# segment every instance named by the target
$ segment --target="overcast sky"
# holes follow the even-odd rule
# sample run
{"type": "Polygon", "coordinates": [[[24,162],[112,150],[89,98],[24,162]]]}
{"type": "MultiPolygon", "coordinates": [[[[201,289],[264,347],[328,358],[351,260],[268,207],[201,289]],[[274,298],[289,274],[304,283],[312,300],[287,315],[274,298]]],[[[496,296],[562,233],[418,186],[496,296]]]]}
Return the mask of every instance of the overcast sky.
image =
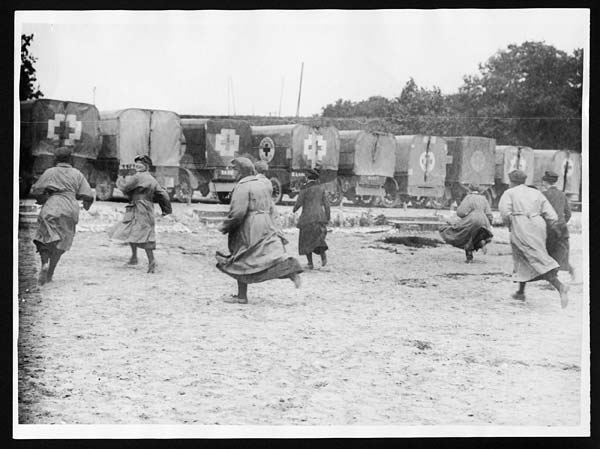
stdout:
{"type": "Polygon", "coordinates": [[[84,12],[18,12],[16,16],[15,37],[16,64],[19,60],[20,33],[35,34],[31,52],[35,56],[38,81],[45,97],[92,103],[95,86],[95,103],[100,111],[133,107],[170,110],[184,114],[278,114],[281,106],[281,115],[296,115],[301,62],[304,66],[300,115],[318,114],[324,106],[340,98],[358,102],[374,95],[397,96],[411,76],[420,87],[438,86],[445,94],[456,92],[464,75],[478,73],[478,64],[513,43],[520,44],[527,40],[544,41],[570,54],[576,48],[589,48],[589,14],[587,10],[534,9],[530,10],[450,10],[308,11],[84,12]]]}

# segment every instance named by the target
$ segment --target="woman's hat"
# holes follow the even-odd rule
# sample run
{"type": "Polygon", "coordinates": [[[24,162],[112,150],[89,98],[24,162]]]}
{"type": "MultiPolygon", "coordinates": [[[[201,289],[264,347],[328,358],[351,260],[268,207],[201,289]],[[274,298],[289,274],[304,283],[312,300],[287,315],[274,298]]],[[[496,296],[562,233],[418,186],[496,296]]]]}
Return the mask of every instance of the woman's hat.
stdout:
{"type": "Polygon", "coordinates": [[[72,149],[68,147],[60,147],[55,150],[55,156],[59,158],[67,158],[71,156],[72,154],[72,149]]]}
{"type": "Polygon", "coordinates": [[[525,183],[526,179],[527,179],[527,175],[524,171],[520,170],[514,170],[509,173],[509,180],[515,183],[521,184],[525,183]]]}
{"type": "Polygon", "coordinates": [[[262,160],[258,160],[254,165],[255,168],[258,173],[266,173],[268,169],[268,163],[262,160]]]}
{"type": "Polygon", "coordinates": [[[232,160],[231,164],[234,168],[238,170],[241,178],[252,175],[255,175],[256,173],[255,167],[253,163],[249,158],[242,157],[238,157],[232,160]]]}
{"type": "Polygon", "coordinates": [[[134,158],[134,162],[140,162],[144,164],[149,168],[153,165],[152,161],[150,157],[146,155],[138,155],[134,158]]]}
{"type": "Polygon", "coordinates": [[[470,184],[468,187],[471,192],[481,193],[482,192],[485,190],[485,187],[478,184],[470,184]]]}
{"type": "Polygon", "coordinates": [[[542,176],[542,180],[550,183],[554,183],[558,181],[559,175],[553,171],[549,170],[547,171],[545,171],[545,173],[543,177],[542,176]]]}

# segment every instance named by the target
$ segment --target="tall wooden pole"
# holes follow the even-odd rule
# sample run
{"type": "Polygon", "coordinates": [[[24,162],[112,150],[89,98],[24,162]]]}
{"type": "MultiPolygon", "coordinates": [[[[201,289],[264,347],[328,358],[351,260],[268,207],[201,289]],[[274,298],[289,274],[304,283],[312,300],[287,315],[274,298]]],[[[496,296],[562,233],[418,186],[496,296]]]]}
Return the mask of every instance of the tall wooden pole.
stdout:
{"type": "Polygon", "coordinates": [[[281,117],[282,97],[283,96],[284,82],[284,77],[282,77],[281,89],[280,94],[280,98],[279,107],[278,116],[281,117]]]}
{"type": "Polygon", "coordinates": [[[304,63],[302,61],[301,68],[300,79],[299,88],[298,101],[297,106],[296,117],[299,117],[299,113],[301,96],[302,83],[303,73],[303,67],[304,63]]]}

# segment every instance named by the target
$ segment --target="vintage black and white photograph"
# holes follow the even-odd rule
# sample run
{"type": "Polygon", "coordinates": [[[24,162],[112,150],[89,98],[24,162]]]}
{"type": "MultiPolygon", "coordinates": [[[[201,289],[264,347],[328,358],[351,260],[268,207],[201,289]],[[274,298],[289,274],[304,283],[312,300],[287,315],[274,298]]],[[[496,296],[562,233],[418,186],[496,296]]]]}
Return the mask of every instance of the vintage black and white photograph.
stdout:
{"type": "Polygon", "coordinates": [[[544,9],[81,11],[16,11],[14,46],[14,303],[13,436],[20,439],[73,438],[146,438],[522,436],[590,436],[589,205],[589,9],[544,9]]]}

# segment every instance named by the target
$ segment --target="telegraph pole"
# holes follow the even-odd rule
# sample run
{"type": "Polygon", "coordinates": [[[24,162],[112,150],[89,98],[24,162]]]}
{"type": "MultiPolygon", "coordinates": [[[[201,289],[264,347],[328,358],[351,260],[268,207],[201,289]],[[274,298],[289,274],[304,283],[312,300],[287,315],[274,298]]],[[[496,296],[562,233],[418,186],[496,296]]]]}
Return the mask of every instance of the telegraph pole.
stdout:
{"type": "Polygon", "coordinates": [[[302,61],[301,68],[300,78],[299,89],[298,100],[296,113],[296,117],[299,117],[299,113],[301,96],[302,83],[303,75],[303,68],[304,64],[302,61]]]}
{"type": "Polygon", "coordinates": [[[96,90],[96,86],[94,86],[93,89],[93,105],[95,105],[96,90]]]}
{"type": "Polygon", "coordinates": [[[281,117],[282,98],[283,94],[284,84],[284,77],[282,77],[281,89],[280,96],[279,109],[278,116],[281,117]]]}

